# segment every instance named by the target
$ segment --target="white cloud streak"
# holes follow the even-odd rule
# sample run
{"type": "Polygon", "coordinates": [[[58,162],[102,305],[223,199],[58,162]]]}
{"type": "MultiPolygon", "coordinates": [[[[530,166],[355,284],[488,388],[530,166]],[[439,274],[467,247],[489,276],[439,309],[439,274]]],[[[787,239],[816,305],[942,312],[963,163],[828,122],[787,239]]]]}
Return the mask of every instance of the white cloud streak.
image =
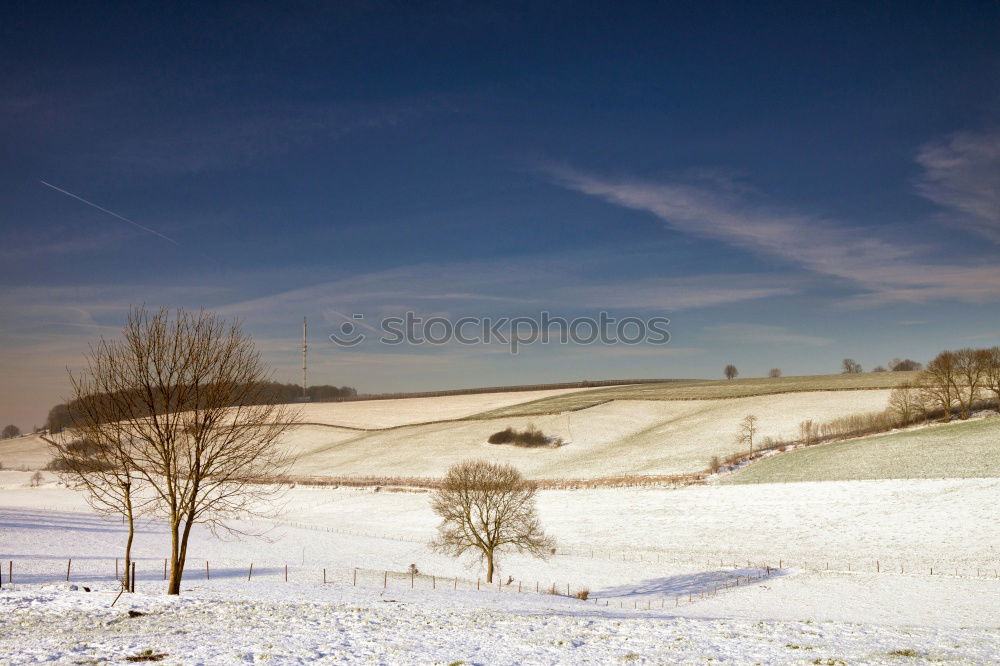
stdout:
{"type": "Polygon", "coordinates": [[[982,302],[1000,299],[1000,267],[993,264],[979,265],[932,264],[918,260],[918,248],[877,238],[870,230],[850,227],[815,215],[754,204],[733,188],[703,187],[673,182],[653,182],[636,179],[611,179],[563,167],[545,169],[559,185],[616,205],[653,214],[674,231],[717,241],[761,255],[771,256],[820,274],[833,277],[861,288],[865,292],[847,302],[854,305],[872,306],[892,302],[920,303],[942,299],[982,302]]]}
{"type": "Polygon", "coordinates": [[[916,160],[924,170],[917,183],[917,190],[922,196],[956,213],[944,219],[981,236],[1000,244],[1000,131],[989,133],[958,132],[944,140],[927,143],[919,150],[916,160]]]}

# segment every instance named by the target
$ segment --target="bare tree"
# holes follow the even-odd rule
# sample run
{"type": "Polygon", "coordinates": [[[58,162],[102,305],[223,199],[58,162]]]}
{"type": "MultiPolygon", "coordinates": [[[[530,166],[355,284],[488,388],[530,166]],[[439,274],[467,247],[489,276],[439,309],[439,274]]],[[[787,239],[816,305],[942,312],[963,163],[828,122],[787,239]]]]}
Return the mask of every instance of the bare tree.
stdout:
{"type": "Polygon", "coordinates": [[[782,375],[782,370],[779,368],[773,368],[769,370],[768,376],[771,378],[780,378],[782,375]]]}
{"type": "Polygon", "coordinates": [[[171,538],[168,594],[179,594],[190,532],[196,522],[240,534],[228,520],[253,514],[280,489],[269,482],[281,476],[290,461],[278,445],[278,437],[298,419],[287,405],[268,404],[265,382],[270,378],[250,337],[243,332],[238,322],[227,323],[211,313],[160,310],[152,314],[142,308],[131,309],[120,340],[101,340],[86,357],[86,368],[72,379],[77,396],[104,401],[119,430],[115,436],[127,458],[125,464],[140,475],[156,499],[156,511],[166,519],[171,538]]]}
{"type": "Polygon", "coordinates": [[[738,376],[739,373],[735,365],[731,364],[727,364],[724,369],[724,374],[727,380],[731,380],[738,376]]]}
{"type": "Polygon", "coordinates": [[[749,446],[750,453],[753,454],[753,449],[754,439],[759,430],[758,425],[758,417],[752,414],[748,414],[740,421],[735,439],[738,444],[749,446]]]}
{"type": "Polygon", "coordinates": [[[434,549],[457,557],[469,552],[476,552],[487,564],[486,581],[492,583],[498,551],[508,548],[545,558],[553,546],[553,540],[544,534],[535,509],[536,485],[524,479],[514,466],[473,460],[460,463],[451,467],[433,499],[433,509],[442,519],[437,536],[431,544],[434,549]]]}
{"type": "Polygon", "coordinates": [[[853,359],[845,358],[842,362],[842,374],[854,374],[863,372],[862,365],[853,359]]]}
{"type": "Polygon", "coordinates": [[[4,427],[2,431],[2,435],[0,435],[3,439],[7,439],[17,437],[21,435],[20,429],[16,425],[11,424],[4,427]]]}
{"type": "Polygon", "coordinates": [[[958,383],[958,361],[954,352],[950,351],[944,351],[939,354],[930,362],[918,377],[917,383],[923,399],[929,406],[935,407],[941,410],[946,421],[950,420],[955,403],[959,400],[961,389],[958,383]]]}
{"type": "Polygon", "coordinates": [[[124,585],[128,582],[135,531],[135,519],[142,509],[149,507],[151,497],[139,500],[140,473],[134,468],[132,452],[125,450],[132,442],[123,436],[123,428],[108,410],[109,402],[97,393],[78,393],[85,386],[77,384],[78,396],[73,413],[74,425],[72,431],[63,430],[58,434],[43,438],[48,444],[54,456],[52,464],[66,485],[83,492],[87,502],[95,512],[107,515],[120,515],[127,526],[128,533],[124,550],[125,575],[122,580],[124,585]]]}
{"type": "Polygon", "coordinates": [[[992,393],[996,402],[996,409],[1000,413],[1000,347],[996,346],[986,350],[987,356],[985,357],[986,367],[986,372],[984,382],[984,388],[988,391],[992,393]]]}
{"type": "Polygon", "coordinates": [[[802,442],[807,445],[813,444],[819,437],[820,431],[819,424],[815,423],[812,419],[807,419],[800,422],[799,427],[799,434],[802,442]]]}
{"type": "Polygon", "coordinates": [[[967,419],[986,382],[990,361],[990,353],[984,349],[963,348],[955,352],[955,367],[958,403],[960,418],[967,419]]]}
{"type": "Polygon", "coordinates": [[[926,407],[921,397],[919,388],[910,382],[904,382],[893,389],[889,398],[887,409],[899,425],[905,425],[912,422],[922,415],[926,415],[926,407]]]}
{"type": "Polygon", "coordinates": [[[44,479],[43,475],[42,475],[41,471],[35,471],[33,475],[30,478],[30,487],[38,487],[44,479]]]}

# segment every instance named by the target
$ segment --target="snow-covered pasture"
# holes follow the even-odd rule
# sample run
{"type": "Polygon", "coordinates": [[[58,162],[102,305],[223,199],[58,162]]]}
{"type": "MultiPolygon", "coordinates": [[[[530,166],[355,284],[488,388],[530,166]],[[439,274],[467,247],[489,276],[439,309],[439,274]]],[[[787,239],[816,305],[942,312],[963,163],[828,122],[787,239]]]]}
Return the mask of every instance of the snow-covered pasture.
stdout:
{"type": "Polygon", "coordinates": [[[717,400],[617,400],[574,412],[484,420],[474,419],[402,427],[370,433],[310,426],[305,436],[299,428],[289,432],[285,441],[299,457],[294,473],[319,476],[440,477],[453,464],[469,458],[482,458],[515,464],[527,477],[544,479],[589,478],[629,474],[653,475],[679,474],[704,470],[712,456],[727,456],[742,449],[733,439],[739,422],[747,414],[756,414],[760,420],[760,437],[794,438],[800,422],[808,418],[820,422],[851,414],[885,409],[889,390],[801,392],[717,400]],[[530,449],[485,443],[489,435],[510,426],[520,429],[532,423],[548,435],[564,439],[566,446],[530,449]]]}
{"type": "Polygon", "coordinates": [[[194,531],[183,597],[164,599],[162,571],[167,536],[161,523],[146,523],[137,536],[139,592],[111,609],[114,563],[125,538],[120,523],[87,513],[79,495],[48,481],[40,488],[26,488],[28,474],[5,472],[0,482],[1,558],[14,561],[15,584],[0,593],[0,649],[9,663],[119,659],[150,649],[175,663],[238,663],[269,659],[277,663],[374,661],[380,663],[564,663],[634,661],[810,662],[816,659],[892,663],[894,651],[909,651],[930,658],[984,662],[1000,657],[1000,623],[993,612],[1000,585],[990,568],[997,566],[1000,529],[992,518],[1000,480],[927,480],[541,492],[538,506],[543,524],[558,540],[557,554],[545,561],[510,555],[501,561],[502,590],[474,590],[479,564],[432,553],[426,545],[437,524],[426,493],[298,487],[288,493],[277,521],[247,526],[270,529],[267,540],[220,541],[201,528],[194,531]],[[590,589],[590,601],[534,593],[534,582],[564,590],[590,589]],[[780,563],[783,567],[772,576],[733,587],[734,579],[780,563]],[[382,571],[405,572],[412,563],[424,574],[411,583],[405,575],[390,576],[386,590],[382,571]],[[70,585],[64,581],[68,557],[73,559],[70,585]],[[129,608],[150,614],[129,619],[129,608]],[[211,580],[205,580],[204,561],[210,561],[211,580]],[[356,588],[353,569],[361,568],[356,588]]]}
{"type": "MultiPolygon", "coordinates": [[[[485,405],[520,400],[543,392],[523,392],[305,405],[301,425],[291,428],[281,442],[297,457],[292,474],[314,476],[411,477],[442,477],[450,465],[473,457],[512,463],[528,477],[543,479],[589,478],[622,475],[668,475],[703,471],[712,456],[725,457],[742,449],[733,439],[740,419],[751,412],[760,418],[759,437],[794,438],[800,422],[808,418],[819,422],[861,412],[883,410],[889,397],[888,389],[796,392],[710,400],[617,400],[574,412],[483,420],[461,417],[485,405]],[[548,435],[564,439],[565,446],[529,449],[485,443],[490,434],[508,427],[523,428],[532,423],[548,435]],[[351,428],[320,424],[333,423],[352,424],[351,428]],[[355,430],[354,428],[384,427],[380,430],[355,430]]],[[[44,442],[36,437],[14,440],[0,448],[0,462],[7,468],[41,469],[51,457],[44,442]]]]}
{"type": "Polygon", "coordinates": [[[586,390],[579,388],[566,388],[529,391],[520,391],[377,400],[307,403],[300,406],[302,422],[342,426],[350,428],[372,429],[393,427],[410,424],[464,418],[485,411],[586,390]]]}

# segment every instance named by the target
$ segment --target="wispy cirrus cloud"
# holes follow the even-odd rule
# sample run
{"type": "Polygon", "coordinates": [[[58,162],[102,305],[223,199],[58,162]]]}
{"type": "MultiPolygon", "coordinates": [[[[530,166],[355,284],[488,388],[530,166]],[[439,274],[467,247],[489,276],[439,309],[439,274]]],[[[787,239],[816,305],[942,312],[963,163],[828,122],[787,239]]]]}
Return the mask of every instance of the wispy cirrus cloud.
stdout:
{"type": "Polygon", "coordinates": [[[920,260],[921,248],[880,238],[869,229],[851,226],[817,215],[759,203],[738,188],[670,182],[657,182],[632,178],[610,178],[565,167],[548,167],[544,170],[559,185],[616,205],[653,214],[674,231],[714,240],[758,254],[775,257],[814,272],[839,279],[862,290],[861,294],[844,302],[854,305],[870,306],[893,302],[920,303],[942,299],[982,302],[1000,299],[1000,266],[971,259],[964,264],[937,264],[920,260]]]}
{"type": "Polygon", "coordinates": [[[1000,243],[1000,131],[982,133],[964,132],[954,134],[945,139],[928,143],[920,148],[916,159],[924,171],[917,182],[917,191],[923,196],[953,212],[944,218],[953,224],[980,235],[996,243],[1000,243]]]}

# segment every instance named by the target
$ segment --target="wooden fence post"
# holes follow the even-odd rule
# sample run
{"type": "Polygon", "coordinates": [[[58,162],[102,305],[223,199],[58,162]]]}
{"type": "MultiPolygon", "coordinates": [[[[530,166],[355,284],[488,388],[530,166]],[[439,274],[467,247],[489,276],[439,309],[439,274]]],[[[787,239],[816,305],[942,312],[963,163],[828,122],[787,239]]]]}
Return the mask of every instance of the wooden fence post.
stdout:
{"type": "Polygon", "coordinates": [[[248,575],[248,581],[250,581],[252,576],[253,564],[251,561],[249,568],[248,575]]]}
{"type": "Polygon", "coordinates": [[[432,576],[432,589],[436,589],[436,576],[432,576]]]}
{"type": "Polygon", "coordinates": [[[384,582],[383,587],[386,588],[387,588],[387,570],[385,570],[384,573],[384,582]]]}
{"type": "Polygon", "coordinates": [[[119,571],[119,560],[116,556],[115,563],[115,577],[116,581],[120,580],[119,571]]]}
{"type": "Polygon", "coordinates": [[[288,581],[288,567],[287,562],[284,566],[284,577],[286,584],[288,581]]]}
{"type": "Polygon", "coordinates": [[[327,581],[327,577],[326,568],[323,568],[323,582],[325,585],[327,581]]]}
{"type": "Polygon", "coordinates": [[[878,560],[876,560],[876,569],[877,573],[880,572],[880,564],[878,560]]]}
{"type": "Polygon", "coordinates": [[[167,580],[167,560],[168,559],[164,558],[164,567],[163,580],[167,580]]]}
{"type": "Polygon", "coordinates": [[[11,585],[13,583],[12,572],[12,560],[9,561],[9,566],[8,581],[11,585]]]}
{"type": "Polygon", "coordinates": [[[70,557],[68,560],[66,576],[66,581],[68,582],[70,578],[71,564],[72,561],[70,557]]]}
{"type": "Polygon", "coordinates": [[[209,562],[207,559],[205,562],[206,578],[206,580],[210,580],[210,575],[209,562]]]}
{"type": "Polygon", "coordinates": [[[354,568],[353,571],[353,583],[352,581],[353,586],[356,586],[357,576],[357,568],[354,568]]]}
{"type": "Polygon", "coordinates": [[[135,594],[136,574],[136,563],[133,561],[131,565],[132,570],[131,577],[131,592],[135,594]]]}

